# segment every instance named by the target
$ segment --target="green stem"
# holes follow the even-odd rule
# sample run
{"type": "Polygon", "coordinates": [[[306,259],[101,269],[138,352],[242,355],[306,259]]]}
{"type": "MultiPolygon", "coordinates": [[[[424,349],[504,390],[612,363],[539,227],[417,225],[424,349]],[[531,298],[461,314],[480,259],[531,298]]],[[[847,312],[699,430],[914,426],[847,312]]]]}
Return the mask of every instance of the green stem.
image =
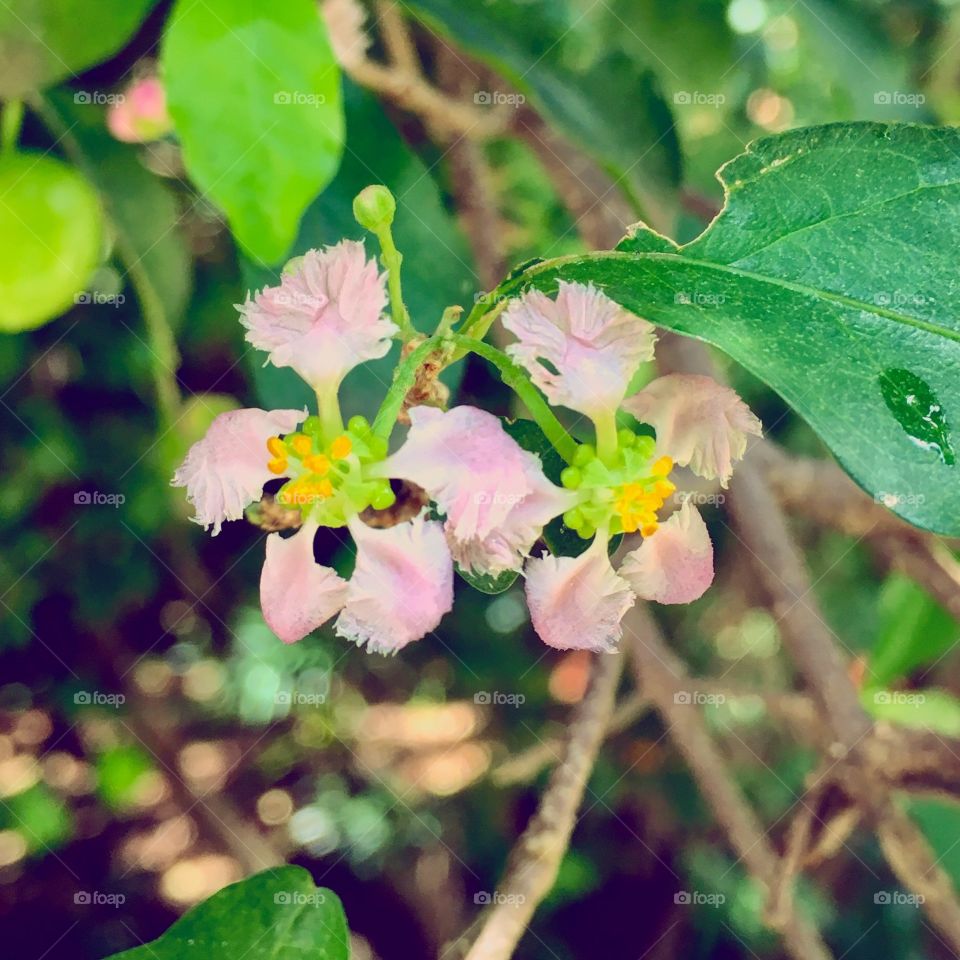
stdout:
{"type": "Polygon", "coordinates": [[[398,367],[393,384],[374,422],[374,432],[385,439],[389,438],[403,404],[404,399],[415,381],[417,371],[423,362],[431,353],[450,345],[455,346],[457,354],[476,353],[496,367],[504,384],[516,393],[551,444],[567,463],[571,463],[578,445],[554,414],[544,398],[522,369],[497,348],[461,334],[451,334],[443,338],[431,338],[414,350],[398,367]]]}
{"type": "Polygon", "coordinates": [[[4,154],[13,153],[17,145],[24,114],[24,104],[22,100],[10,100],[3,107],[0,122],[0,150],[4,154]]]}
{"type": "Polygon", "coordinates": [[[610,412],[597,417],[593,420],[596,430],[596,446],[597,454],[602,463],[610,465],[615,457],[618,447],[616,412],[610,412]]]}
{"type": "Polygon", "coordinates": [[[406,342],[416,335],[407,309],[404,303],[402,294],[401,273],[402,255],[397,248],[394,242],[391,229],[389,225],[382,230],[376,233],[381,247],[381,260],[387,271],[390,302],[392,317],[399,330],[402,340],[406,342]]]}
{"type": "Polygon", "coordinates": [[[338,384],[330,388],[316,391],[318,410],[324,441],[330,442],[343,433],[343,423],[338,398],[338,384]]]}

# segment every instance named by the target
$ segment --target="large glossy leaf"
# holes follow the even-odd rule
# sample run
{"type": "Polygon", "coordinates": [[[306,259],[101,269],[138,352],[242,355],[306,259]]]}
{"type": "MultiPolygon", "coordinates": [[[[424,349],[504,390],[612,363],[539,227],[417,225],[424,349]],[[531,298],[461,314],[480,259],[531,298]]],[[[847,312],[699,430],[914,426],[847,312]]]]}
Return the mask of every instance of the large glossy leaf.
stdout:
{"type": "Polygon", "coordinates": [[[854,479],[910,522],[947,534],[960,535],[960,473],[953,431],[960,423],[960,289],[955,259],[960,235],[960,132],[953,129],[855,122],[803,129],[758,141],[719,172],[727,193],[724,210],[699,238],[681,247],[641,227],[614,252],[545,261],[506,285],[506,292],[528,284],[551,290],[559,279],[595,283],[616,300],[660,325],[714,343],[778,391],[822,437],[854,479]]]}
{"type": "Polygon", "coordinates": [[[5,0],[0,5],[0,99],[16,99],[75,75],[112,55],[124,45],[157,0],[97,0],[96,4],[85,0],[5,0]]]}
{"type": "Polygon", "coordinates": [[[246,0],[181,0],[175,5],[165,34],[162,57],[169,108],[183,146],[185,165],[200,189],[222,208],[240,245],[251,257],[273,265],[283,259],[292,244],[304,209],[335,175],[343,148],[343,122],[339,70],[314,0],[287,0],[267,5],[246,0]]]}
{"type": "Polygon", "coordinates": [[[348,960],[349,948],[346,920],[339,898],[329,889],[315,887],[309,873],[300,867],[281,867],[228,886],[186,914],[158,939],[140,947],[114,955],[113,960],[249,960],[272,960],[281,956],[287,960],[348,960]]]}
{"type": "MultiPolygon", "coordinates": [[[[352,200],[359,191],[373,182],[387,185],[397,197],[398,208],[394,229],[395,240],[404,257],[402,270],[404,297],[415,326],[426,333],[434,331],[446,305],[469,304],[476,287],[470,252],[453,218],[444,208],[438,189],[422,161],[407,146],[373,96],[347,82],[344,87],[348,137],[343,163],[334,181],[307,210],[292,255],[346,238],[363,239],[371,256],[378,252],[376,240],[353,220],[352,200]]],[[[390,383],[397,358],[396,349],[385,359],[362,365],[349,374],[340,395],[344,414],[374,416],[390,383]]],[[[313,405],[313,396],[301,379],[289,370],[263,365],[263,354],[251,353],[256,385],[263,402],[274,407],[313,405]]],[[[243,277],[252,290],[278,282],[278,272],[246,262],[243,277]]],[[[443,375],[446,383],[452,386],[462,367],[458,365],[443,375]]]]}
{"type": "MultiPolygon", "coordinates": [[[[589,152],[631,192],[649,217],[668,218],[674,205],[674,191],[680,179],[680,151],[669,106],[661,95],[655,75],[624,54],[606,47],[584,66],[572,66],[566,42],[582,28],[583,12],[573,9],[564,17],[563,6],[546,0],[488,0],[467,4],[454,0],[405,0],[404,5],[432,28],[448,36],[480,60],[491,65],[579,146],[589,152]]],[[[481,91],[481,98],[493,103],[509,91],[481,91]]]]}

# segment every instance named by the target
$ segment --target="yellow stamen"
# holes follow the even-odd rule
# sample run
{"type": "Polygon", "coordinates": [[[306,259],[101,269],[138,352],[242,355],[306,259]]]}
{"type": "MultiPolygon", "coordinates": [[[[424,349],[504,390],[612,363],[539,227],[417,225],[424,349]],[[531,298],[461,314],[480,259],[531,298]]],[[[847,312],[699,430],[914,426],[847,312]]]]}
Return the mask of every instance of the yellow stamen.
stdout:
{"type": "Polygon", "coordinates": [[[286,448],[282,440],[277,436],[272,436],[267,439],[266,444],[268,450],[273,457],[279,459],[285,459],[287,454],[286,448]]]}
{"type": "Polygon", "coordinates": [[[294,452],[301,457],[307,456],[312,451],[312,442],[307,436],[301,435],[294,437],[291,443],[294,452]]]}
{"type": "Polygon", "coordinates": [[[267,466],[268,470],[274,474],[279,476],[286,472],[288,467],[288,460],[284,457],[276,457],[268,461],[267,466]]]}
{"type": "Polygon", "coordinates": [[[670,473],[673,468],[673,460],[667,456],[662,456],[652,465],[651,470],[652,475],[658,477],[665,477],[670,473]]]}
{"type": "Polygon", "coordinates": [[[665,499],[674,493],[677,486],[668,480],[660,479],[653,485],[653,492],[662,499],[665,499]]]}
{"type": "Polygon", "coordinates": [[[344,434],[335,439],[332,443],[330,449],[331,456],[337,460],[345,459],[352,452],[352,441],[348,435],[344,434]]]}
{"type": "Polygon", "coordinates": [[[658,529],[658,523],[654,521],[643,526],[640,531],[643,537],[646,538],[651,537],[658,529]]]}
{"type": "Polygon", "coordinates": [[[323,454],[314,454],[306,457],[303,461],[304,466],[313,473],[323,476],[329,472],[330,468],[330,461],[328,457],[323,454]]]}

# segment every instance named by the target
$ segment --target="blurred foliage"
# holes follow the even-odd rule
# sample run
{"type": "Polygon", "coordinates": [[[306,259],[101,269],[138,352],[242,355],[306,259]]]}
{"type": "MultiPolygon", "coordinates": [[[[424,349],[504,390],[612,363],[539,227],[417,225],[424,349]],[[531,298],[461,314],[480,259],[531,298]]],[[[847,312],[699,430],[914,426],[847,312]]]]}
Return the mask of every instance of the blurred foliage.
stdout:
{"type": "MultiPolygon", "coordinates": [[[[545,649],[530,630],[519,584],[491,597],[465,588],[437,634],[389,660],[356,652],[326,630],[291,648],[278,644],[255,607],[263,533],[241,522],[212,539],[190,524],[182,492],[168,489],[171,470],[217,412],[237,406],[297,404],[288,377],[248,354],[234,308],[248,289],[270,283],[284,254],[362,234],[350,217],[352,195],[369,181],[389,184],[401,202],[395,233],[405,256],[405,289],[416,324],[429,330],[449,302],[471,307],[477,275],[448,158],[415,122],[348,82],[343,84],[344,145],[340,159],[334,119],[322,130],[326,156],[316,156],[318,109],[273,102],[274,93],[334,94],[322,27],[267,50],[213,54],[181,40],[165,51],[180,136],[145,145],[118,144],[104,132],[104,109],[137,71],[160,55],[163,30],[182,4],[9,2],[0,4],[0,97],[29,97],[19,147],[75,167],[99,195],[108,234],[68,310],[36,330],[3,337],[0,366],[4,451],[0,488],[0,933],[11,956],[93,960],[157,938],[182,912],[246,871],[197,809],[183,810],[171,786],[181,779],[201,797],[229,796],[245,826],[339,894],[357,940],[354,956],[421,960],[474,915],[477,894],[493,891],[511,843],[532,812],[547,772],[505,787],[490,776],[500,761],[560,733],[585,684],[585,659],[545,649]],[[163,427],[156,394],[175,387],[187,401],[163,427]],[[274,191],[290,170],[306,173],[295,192],[278,198],[274,191]],[[261,137],[257,147],[218,189],[216,179],[261,137]],[[173,330],[180,359],[164,355],[164,328],[173,330]],[[284,61],[280,76],[248,58],[284,61]]],[[[409,2],[429,64],[432,27],[505,75],[556,128],[628,180],[636,202],[678,211],[681,240],[698,234],[721,195],[713,172],[758,134],[851,118],[960,122],[960,7],[936,0],[646,0],[502,2],[409,2]]],[[[733,859],[655,717],[644,716],[606,745],[560,877],[521,950],[528,960],[638,957],[658,944],[666,956],[777,957],[777,945],[761,927],[762,898],[733,859]]],[[[959,725],[956,624],[902,576],[880,576],[866,550],[849,539],[801,524],[799,532],[829,627],[863,668],[866,705],[897,723],[959,725]]],[[[790,689],[795,678],[720,510],[706,509],[722,572],[716,588],[691,608],[658,614],[694,672],[770,691],[790,689]]],[[[859,835],[797,891],[800,905],[848,960],[940,955],[917,906],[875,899],[897,889],[874,843],[859,835]]],[[[530,148],[508,134],[486,145],[507,264],[582,250],[571,215],[530,148]]],[[[707,718],[778,843],[813,759],[750,697],[710,707],[707,718]]],[[[754,377],[718,358],[772,435],[797,453],[824,454],[812,432],[754,377]]],[[[960,880],[958,807],[936,799],[910,806],[952,875],[960,880]]],[[[386,388],[390,361],[356,372],[348,383],[350,412],[372,413],[386,388]]],[[[460,399],[482,395],[504,414],[511,402],[480,363],[461,372],[460,399]]],[[[317,541],[322,560],[349,564],[348,549],[331,532],[317,541]]]]}

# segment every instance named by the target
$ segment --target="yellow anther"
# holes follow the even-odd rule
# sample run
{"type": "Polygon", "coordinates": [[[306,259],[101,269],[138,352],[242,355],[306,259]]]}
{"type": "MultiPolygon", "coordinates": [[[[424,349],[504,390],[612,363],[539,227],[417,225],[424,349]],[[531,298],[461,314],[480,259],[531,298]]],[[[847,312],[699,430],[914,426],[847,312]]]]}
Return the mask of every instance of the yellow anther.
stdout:
{"type": "Polygon", "coordinates": [[[651,490],[659,497],[664,500],[675,492],[677,486],[670,481],[663,479],[658,479],[651,490]]]}
{"type": "Polygon", "coordinates": [[[651,537],[658,529],[658,523],[654,521],[643,525],[640,530],[642,536],[645,538],[651,537]]]}
{"type": "Polygon", "coordinates": [[[635,533],[639,526],[639,521],[636,516],[629,514],[623,514],[621,520],[624,533],[635,533]]]}
{"type": "Polygon", "coordinates": [[[279,476],[286,472],[288,467],[288,462],[286,458],[278,456],[268,461],[267,466],[268,470],[274,474],[279,476]]]}
{"type": "Polygon", "coordinates": [[[344,434],[335,439],[332,443],[330,449],[331,456],[335,459],[340,460],[346,458],[352,452],[352,441],[348,435],[344,434]]]}
{"type": "Polygon", "coordinates": [[[292,439],[291,444],[293,451],[301,458],[310,454],[312,449],[312,442],[308,437],[301,434],[292,439]]]}
{"type": "Polygon", "coordinates": [[[313,454],[306,457],[303,461],[304,466],[313,473],[318,474],[322,476],[328,473],[330,469],[330,461],[328,457],[323,454],[313,454]]]}
{"type": "Polygon", "coordinates": [[[268,450],[273,457],[279,459],[285,459],[287,454],[286,448],[282,440],[277,436],[272,436],[267,439],[266,444],[268,450]]]}
{"type": "Polygon", "coordinates": [[[316,482],[313,486],[319,496],[326,498],[332,496],[333,492],[333,486],[329,479],[323,479],[316,482]]]}
{"type": "Polygon", "coordinates": [[[674,465],[673,460],[667,456],[663,456],[654,462],[651,468],[652,475],[656,477],[666,477],[671,471],[674,465]]]}

